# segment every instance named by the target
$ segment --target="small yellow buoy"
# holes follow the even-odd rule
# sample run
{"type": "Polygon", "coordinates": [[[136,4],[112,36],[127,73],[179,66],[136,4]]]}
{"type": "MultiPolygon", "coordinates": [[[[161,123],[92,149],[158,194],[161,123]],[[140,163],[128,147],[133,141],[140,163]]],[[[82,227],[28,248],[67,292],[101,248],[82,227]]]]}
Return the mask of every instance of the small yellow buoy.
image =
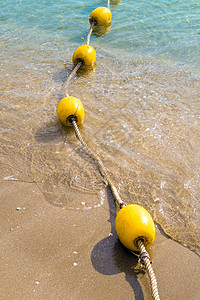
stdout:
{"type": "Polygon", "coordinates": [[[75,97],[69,96],[67,97],[66,97],[61,100],[60,101],[57,107],[57,113],[58,119],[61,123],[62,124],[66,126],[72,126],[71,121],[71,117],[74,117],[78,125],[82,123],[84,119],[85,113],[83,105],[81,101],[75,97]]]}
{"type": "Polygon", "coordinates": [[[95,23],[95,25],[100,25],[98,26],[106,25],[111,21],[112,15],[111,11],[106,7],[99,7],[97,8],[91,12],[91,13],[89,17],[89,21],[91,25],[94,21],[95,23]]]}
{"type": "Polygon", "coordinates": [[[95,63],[96,59],[96,52],[94,48],[90,45],[80,45],[75,51],[73,55],[72,60],[74,65],[77,65],[78,62],[82,62],[83,66],[87,66],[85,67],[91,66],[95,63]]]}
{"type": "Polygon", "coordinates": [[[153,244],[155,237],[155,226],[151,216],[146,209],[139,205],[135,204],[131,204],[122,208],[118,213],[116,217],[115,224],[116,231],[120,241],[127,248],[133,251],[140,251],[137,245],[137,241],[140,239],[143,240],[145,247],[149,247],[153,244]]]}

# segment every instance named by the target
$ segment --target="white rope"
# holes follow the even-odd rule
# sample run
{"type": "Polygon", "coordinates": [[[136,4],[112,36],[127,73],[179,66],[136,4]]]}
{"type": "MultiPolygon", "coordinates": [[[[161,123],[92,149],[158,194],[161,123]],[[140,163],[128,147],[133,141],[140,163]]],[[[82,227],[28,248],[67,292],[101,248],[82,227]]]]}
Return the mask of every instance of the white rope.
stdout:
{"type": "Polygon", "coordinates": [[[158,294],[158,289],[156,277],[152,267],[148,252],[147,252],[144,244],[142,240],[139,240],[138,243],[137,243],[140,250],[140,257],[141,259],[144,263],[149,277],[150,281],[152,296],[154,300],[160,300],[159,293],[158,294]]]}
{"type": "Polygon", "coordinates": [[[90,27],[90,28],[87,38],[86,44],[89,45],[90,43],[90,39],[95,23],[95,21],[93,21],[90,27]]]}
{"type": "Polygon", "coordinates": [[[74,77],[79,68],[84,64],[80,61],[80,62],[77,63],[77,64],[67,79],[65,86],[65,96],[67,97],[69,96],[68,89],[69,84],[70,80],[74,77]]]}
{"type": "MultiPolygon", "coordinates": [[[[118,192],[116,188],[110,178],[107,172],[107,171],[98,155],[95,153],[93,151],[87,144],[83,139],[81,135],[78,127],[76,121],[76,114],[78,109],[77,109],[75,114],[72,116],[70,120],[74,128],[76,136],[92,157],[98,164],[100,172],[101,172],[102,176],[106,179],[108,184],[110,187],[114,197],[116,206],[120,209],[126,206],[126,203],[122,201],[118,192]]],[[[142,240],[138,240],[137,244],[140,251],[139,260],[145,265],[150,281],[151,289],[153,300],[160,300],[158,290],[156,277],[152,267],[149,255],[142,240]]],[[[80,60],[77,64],[69,76],[66,82],[66,86],[65,91],[66,96],[69,96],[68,91],[68,86],[70,81],[75,75],[78,70],[83,64],[80,60]]],[[[88,32],[87,40],[86,44],[89,45],[91,36],[95,22],[92,22],[89,33],[88,32]]],[[[108,8],[110,8],[110,0],[108,0],[107,3],[108,8]]]]}
{"type": "Polygon", "coordinates": [[[97,162],[100,168],[100,171],[102,175],[107,181],[110,187],[115,199],[115,201],[117,205],[120,209],[126,205],[121,199],[117,190],[110,178],[110,177],[107,172],[107,171],[98,155],[95,153],[93,151],[86,143],[83,139],[81,135],[75,119],[75,118],[72,117],[71,120],[73,126],[77,137],[84,147],[85,147],[89,154],[91,154],[92,158],[97,162]]]}

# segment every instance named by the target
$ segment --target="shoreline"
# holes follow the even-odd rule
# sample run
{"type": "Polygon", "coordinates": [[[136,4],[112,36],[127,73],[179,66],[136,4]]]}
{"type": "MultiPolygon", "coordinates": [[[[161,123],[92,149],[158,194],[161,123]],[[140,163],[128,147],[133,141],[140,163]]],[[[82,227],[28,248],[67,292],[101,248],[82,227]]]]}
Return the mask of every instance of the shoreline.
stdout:
{"type": "MultiPolygon", "coordinates": [[[[1,214],[2,242],[0,247],[2,260],[1,269],[1,294],[0,299],[112,299],[151,299],[151,294],[149,282],[146,272],[137,263],[137,259],[128,251],[124,248],[118,240],[114,227],[115,211],[114,203],[110,190],[107,191],[106,201],[99,208],[74,210],[63,207],[54,206],[48,203],[36,184],[30,183],[3,181],[1,185],[1,214]]],[[[161,299],[199,299],[200,294],[199,289],[200,280],[198,275],[200,266],[199,257],[193,252],[162,234],[157,227],[156,239],[149,252],[153,263],[153,267],[156,275],[161,299]]],[[[94,195],[77,192],[77,198],[87,204],[88,194],[91,200],[94,195]]]]}

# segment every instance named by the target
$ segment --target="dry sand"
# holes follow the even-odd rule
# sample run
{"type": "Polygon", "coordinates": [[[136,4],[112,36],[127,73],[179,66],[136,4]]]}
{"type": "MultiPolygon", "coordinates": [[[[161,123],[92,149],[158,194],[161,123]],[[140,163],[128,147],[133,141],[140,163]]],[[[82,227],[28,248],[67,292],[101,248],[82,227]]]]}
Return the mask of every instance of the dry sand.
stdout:
{"type": "MultiPolygon", "coordinates": [[[[0,276],[1,280],[0,287],[0,299],[129,299],[151,299],[149,281],[146,273],[140,267],[135,257],[121,245],[117,238],[114,227],[115,211],[111,194],[108,190],[107,199],[101,207],[89,210],[85,209],[73,210],[66,207],[57,207],[49,204],[35,183],[27,183],[4,181],[1,185],[1,242],[0,247],[1,259],[0,276]]],[[[166,237],[157,229],[157,236],[154,244],[151,248],[150,253],[157,278],[160,296],[164,300],[174,299],[189,300],[200,299],[200,281],[199,277],[200,261],[198,256],[186,248],[166,237]]],[[[77,199],[81,199],[87,204],[87,199],[94,196],[77,192],[77,199]]]]}

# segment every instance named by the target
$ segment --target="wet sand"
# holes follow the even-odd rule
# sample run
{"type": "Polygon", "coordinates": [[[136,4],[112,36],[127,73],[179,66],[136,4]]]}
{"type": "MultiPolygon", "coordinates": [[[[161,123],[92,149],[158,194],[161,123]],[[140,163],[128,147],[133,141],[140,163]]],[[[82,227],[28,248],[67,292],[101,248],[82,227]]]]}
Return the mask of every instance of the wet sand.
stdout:
{"type": "MultiPolygon", "coordinates": [[[[5,181],[0,183],[1,189],[1,240],[0,249],[1,253],[0,286],[0,299],[130,299],[151,299],[151,295],[148,277],[144,270],[140,268],[136,258],[123,247],[118,240],[114,228],[115,210],[112,195],[108,189],[105,203],[97,208],[87,209],[87,200],[97,196],[91,194],[76,192],[76,197],[84,202],[83,209],[70,209],[66,206],[62,207],[54,206],[47,201],[36,184],[13,181],[5,181]]],[[[157,279],[161,299],[180,299],[200,299],[199,280],[200,260],[196,254],[163,235],[157,227],[157,234],[155,242],[150,251],[154,269],[157,279]]]]}

